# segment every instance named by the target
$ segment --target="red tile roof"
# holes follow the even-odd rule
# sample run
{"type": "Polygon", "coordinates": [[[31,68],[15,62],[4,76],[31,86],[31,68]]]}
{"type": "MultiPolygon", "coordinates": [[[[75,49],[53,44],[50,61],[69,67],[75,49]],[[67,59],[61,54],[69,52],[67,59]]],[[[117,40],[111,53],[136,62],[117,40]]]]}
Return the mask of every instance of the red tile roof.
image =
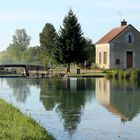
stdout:
{"type": "Polygon", "coordinates": [[[96,44],[103,44],[108,43],[114,39],[116,37],[129,26],[127,25],[119,27],[113,29],[100,39],[96,44]]]}

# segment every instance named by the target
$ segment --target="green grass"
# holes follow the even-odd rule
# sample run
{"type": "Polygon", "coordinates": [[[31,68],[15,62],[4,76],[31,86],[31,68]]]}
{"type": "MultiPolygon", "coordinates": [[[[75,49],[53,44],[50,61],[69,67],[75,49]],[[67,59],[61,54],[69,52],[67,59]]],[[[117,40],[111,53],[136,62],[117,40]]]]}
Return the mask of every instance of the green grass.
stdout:
{"type": "Polygon", "coordinates": [[[92,73],[88,73],[74,74],[71,73],[67,75],[69,76],[72,77],[104,77],[106,74],[102,72],[93,72],[92,73]]]}
{"type": "Polygon", "coordinates": [[[26,116],[26,115],[22,113],[17,109],[12,106],[13,105],[8,104],[4,101],[0,99],[0,139],[7,140],[51,140],[53,139],[52,136],[48,135],[44,128],[43,128],[36,122],[31,118],[26,116]]]}

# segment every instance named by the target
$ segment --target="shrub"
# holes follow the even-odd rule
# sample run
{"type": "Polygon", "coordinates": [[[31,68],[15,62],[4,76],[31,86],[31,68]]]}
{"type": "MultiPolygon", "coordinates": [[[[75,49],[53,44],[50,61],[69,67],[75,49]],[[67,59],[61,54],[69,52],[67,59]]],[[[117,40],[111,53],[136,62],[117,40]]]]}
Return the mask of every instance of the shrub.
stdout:
{"type": "Polygon", "coordinates": [[[106,77],[108,79],[112,79],[113,78],[113,74],[110,70],[110,72],[106,72],[105,78],[106,77]]]}
{"type": "Polygon", "coordinates": [[[119,70],[119,76],[118,74],[119,78],[119,79],[123,79],[124,77],[124,70],[119,70]]]}
{"type": "Polygon", "coordinates": [[[125,70],[124,73],[124,77],[125,79],[129,79],[131,75],[131,70],[125,70]]]}
{"type": "Polygon", "coordinates": [[[131,72],[130,80],[139,80],[140,74],[140,70],[137,69],[133,69],[131,72]]]}
{"type": "Polygon", "coordinates": [[[113,70],[113,77],[114,79],[118,79],[119,77],[119,70],[115,70],[114,72],[113,70]]]}

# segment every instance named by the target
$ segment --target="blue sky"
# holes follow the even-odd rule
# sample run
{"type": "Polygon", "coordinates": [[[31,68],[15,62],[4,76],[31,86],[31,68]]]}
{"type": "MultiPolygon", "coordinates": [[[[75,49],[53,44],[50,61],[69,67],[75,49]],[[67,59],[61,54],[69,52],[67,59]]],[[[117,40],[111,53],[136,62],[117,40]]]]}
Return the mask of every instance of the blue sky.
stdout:
{"type": "Polygon", "coordinates": [[[60,26],[62,26],[63,20],[69,9],[72,8],[73,11],[77,16],[80,23],[85,36],[91,39],[95,42],[107,32],[111,29],[115,27],[120,26],[120,15],[128,21],[128,24],[131,24],[140,31],[140,1],[138,0],[81,0],[27,0],[29,1],[23,0],[0,0],[0,51],[5,50],[12,41],[12,37],[17,29],[26,28],[27,34],[31,36],[31,46],[39,45],[39,34],[42,30],[46,22],[47,23],[52,23],[58,32],[60,26]]]}

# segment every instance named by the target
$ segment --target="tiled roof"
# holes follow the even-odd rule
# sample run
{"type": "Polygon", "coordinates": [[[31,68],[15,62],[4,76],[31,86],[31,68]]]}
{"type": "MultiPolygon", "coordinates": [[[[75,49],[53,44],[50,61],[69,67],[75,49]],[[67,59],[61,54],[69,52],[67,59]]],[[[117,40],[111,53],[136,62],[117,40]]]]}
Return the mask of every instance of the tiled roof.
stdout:
{"type": "Polygon", "coordinates": [[[128,27],[128,25],[124,25],[126,26],[123,26],[116,28],[113,29],[100,39],[96,44],[103,44],[108,43],[114,39],[116,37],[123,31],[128,27]]]}

